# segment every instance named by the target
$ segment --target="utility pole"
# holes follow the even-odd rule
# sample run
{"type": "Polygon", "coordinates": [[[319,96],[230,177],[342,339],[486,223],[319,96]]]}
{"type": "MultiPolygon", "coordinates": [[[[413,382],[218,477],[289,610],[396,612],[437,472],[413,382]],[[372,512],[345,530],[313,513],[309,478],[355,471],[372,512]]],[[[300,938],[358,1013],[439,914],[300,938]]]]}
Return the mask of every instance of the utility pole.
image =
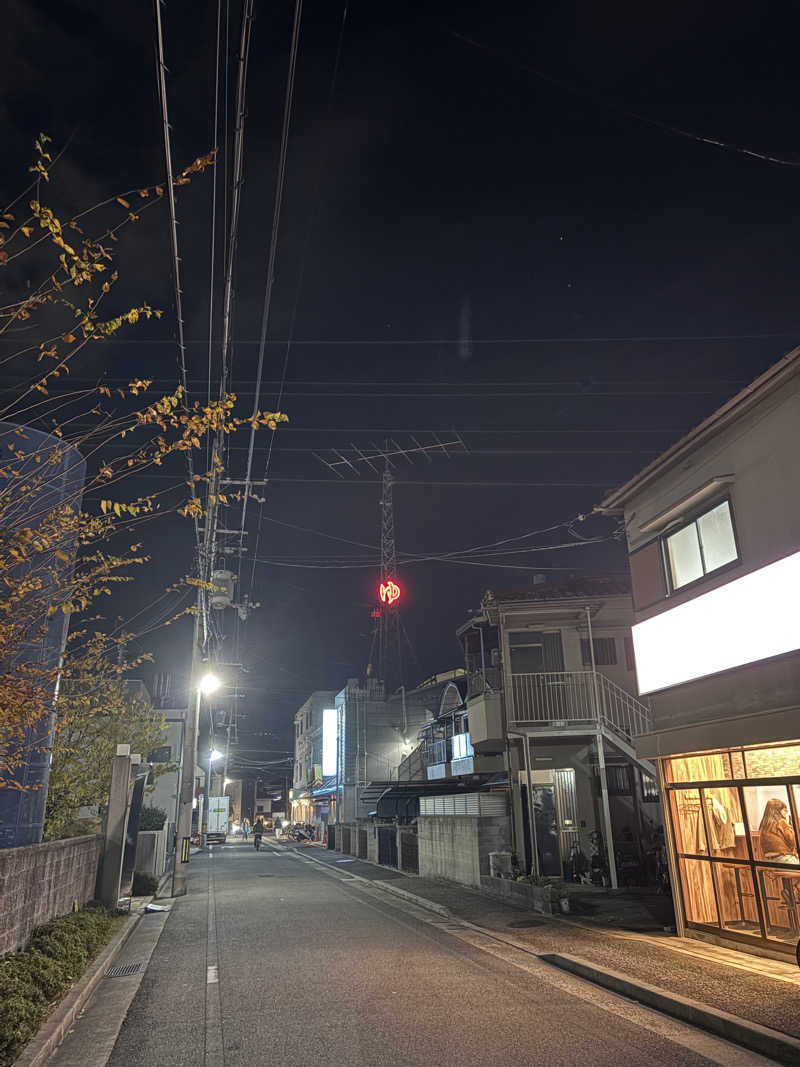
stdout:
{"type": "Polygon", "coordinates": [[[177,833],[172,895],[185,895],[187,888],[194,789],[194,770],[197,763],[197,755],[201,699],[200,676],[204,647],[207,639],[206,624],[206,585],[210,578],[214,552],[220,472],[218,442],[212,448],[211,471],[203,537],[198,563],[201,584],[197,591],[188,700],[190,710],[194,699],[194,711],[188,710],[185,742],[180,777],[180,808],[177,833]]]}
{"type": "Polygon", "coordinates": [[[199,642],[200,636],[200,620],[202,608],[202,590],[198,588],[197,605],[193,634],[192,661],[189,688],[189,708],[187,712],[181,763],[179,770],[179,808],[176,832],[175,859],[173,867],[172,896],[186,895],[187,889],[194,790],[194,774],[197,758],[200,707],[201,695],[199,685],[199,673],[201,658],[199,642]],[[195,701],[192,710],[192,697],[195,701]]]}

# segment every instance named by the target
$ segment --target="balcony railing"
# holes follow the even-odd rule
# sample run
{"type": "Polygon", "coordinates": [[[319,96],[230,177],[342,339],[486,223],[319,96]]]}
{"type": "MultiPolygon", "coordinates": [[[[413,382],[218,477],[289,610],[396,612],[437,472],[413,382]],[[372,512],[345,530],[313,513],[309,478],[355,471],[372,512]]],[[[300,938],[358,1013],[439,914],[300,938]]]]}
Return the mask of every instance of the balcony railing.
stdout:
{"type": "Polygon", "coordinates": [[[469,733],[461,733],[448,738],[423,743],[403,760],[398,769],[398,780],[415,780],[428,777],[427,768],[438,767],[442,768],[439,776],[444,777],[446,765],[450,763],[453,773],[472,773],[474,752],[469,733]]]}
{"type": "Polygon", "coordinates": [[[629,740],[650,730],[649,708],[602,674],[586,672],[552,672],[529,674],[516,674],[511,676],[513,705],[509,717],[517,723],[567,724],[604,724],[629,740]]]}
{"type": "Polygon", "coordinates": [[[426,765],[445,763],[449,760],[449,739],[442,739],[427,743],[426,747],[425,760],[426,765]]]}
{"type": "Polygon", "coordinates": [[[468,699],[474,697],[482,695],[485,692],[496,692],[500,690],[501,686],[501,676],[500,669],[496,667],[486,667],[485,671],[478,671],[470,674],[468,678],[468,690],[467,695],[468,699]]]}

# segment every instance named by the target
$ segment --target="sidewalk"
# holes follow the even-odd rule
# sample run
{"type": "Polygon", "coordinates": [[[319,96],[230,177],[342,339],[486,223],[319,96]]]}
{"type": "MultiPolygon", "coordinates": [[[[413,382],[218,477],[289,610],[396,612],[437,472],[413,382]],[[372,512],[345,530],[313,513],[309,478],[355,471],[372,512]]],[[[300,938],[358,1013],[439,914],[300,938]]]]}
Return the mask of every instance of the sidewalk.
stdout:
{"type": "Polygon", "coordinates": [[[400,889],[437,906],[446,908],[454,918],[473,924],[535,954],[567,954],[577,956],[603,969],[624,974],[628,978],[695,1001],[800,1039],[800,970],[795,965],[758,957],[667,934],[642,934],[570,919],[545,916],[460,885],[422,878],[347,857],[338,852],[302,845],[297,850],[306,852],[319,862],[373,882],[380,882],[389,891],[400,889]]]}

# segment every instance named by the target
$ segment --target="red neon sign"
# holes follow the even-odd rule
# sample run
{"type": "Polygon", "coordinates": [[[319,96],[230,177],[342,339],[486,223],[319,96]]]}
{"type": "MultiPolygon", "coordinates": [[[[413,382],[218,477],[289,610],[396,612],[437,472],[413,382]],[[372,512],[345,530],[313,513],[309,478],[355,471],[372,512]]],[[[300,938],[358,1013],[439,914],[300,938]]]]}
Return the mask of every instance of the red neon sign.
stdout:
{"type": "Polygon", "coordinates": [[[380,598],[382,602],[388,605],[392,604],[400,598],[401,592],[400,587],[394,581],[390,580],[380,585],[380,598]]]}

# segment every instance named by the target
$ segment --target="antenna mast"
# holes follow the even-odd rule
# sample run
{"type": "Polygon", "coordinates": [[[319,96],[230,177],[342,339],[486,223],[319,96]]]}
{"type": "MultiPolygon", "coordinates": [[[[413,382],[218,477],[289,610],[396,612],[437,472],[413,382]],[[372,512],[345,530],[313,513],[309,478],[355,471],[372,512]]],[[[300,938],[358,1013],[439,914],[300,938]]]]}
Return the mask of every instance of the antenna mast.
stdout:
{"type": "MultiPolygon", "coordinates": [[[[387,599],[380,607],[377,622],[377,643],[378,649],[377,670],[378,678],[389,686],[393,683],[402,684],[403,678],[399,605],[387,599]]],[[[390,461],[387,454],[382,479],[382,493],[380,502],[381,520],[381,564],[380,577],[381,587],[385,588],[391,583],[397,584],[397,575],[393,499],[393,477],[390,461]]]]}
{"type": "Polygon", "coordinates": [[[451,458],[451,448],[467,453],[467,448],[459,434],[448,430],[448,439],[442,440],[436,432],[432,432],[433,442],[423,445],[413,434],[409,435],[413,444],[405,448],[392,439],[386,439],[383,449],[375,445],[362,449],[351,442],[349,449],[331,450],[334,458],[330,459],[315,453],[316,458],[340,478],[344,478],[343,470],[348,469],[358,476],[366,465],[376,475],[381,473],[377,464],[382,460],[380,512],[381,516],[380,603],[372,610],[372,617],[375,622],[367,674],[378,678],[390,693],[403,682],[402,645],[401,639],[403,632],[399,607],[401,592],[397,577],[397,565],[393,503],[394,461],[401,457],[414,467],[414,457],[422,457],[431,463],[431,453],[442,453],[447,459],[451,458]],[[377,658],[373,662],[373,656],[377,651],[377,658]]]}

